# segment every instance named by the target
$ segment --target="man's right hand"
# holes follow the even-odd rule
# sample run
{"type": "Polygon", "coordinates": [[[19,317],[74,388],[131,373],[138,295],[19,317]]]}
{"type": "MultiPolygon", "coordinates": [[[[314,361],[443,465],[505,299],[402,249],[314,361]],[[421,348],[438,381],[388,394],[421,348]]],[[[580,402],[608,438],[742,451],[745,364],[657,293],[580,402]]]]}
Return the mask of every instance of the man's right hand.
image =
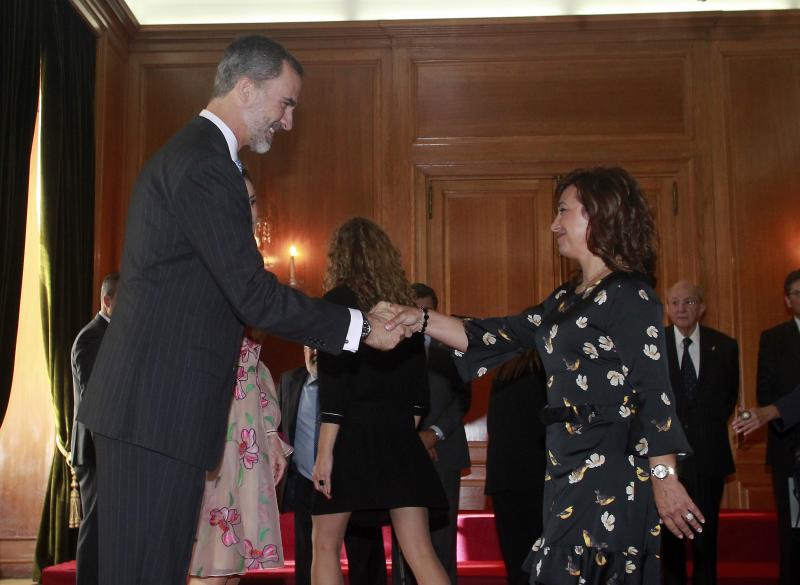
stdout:
{"type": "Polygon", "coordinates": [[[386,351],[392,349],[405,338],[411,336],[415,331],[405,326],[399,326],[389,331],[385,326],[388,320],[394,317],[394,313],[383,308],[379,304],[366,316],[370,323],[371,330],[369,335],[362,341],[373,348],[386,351]]]}

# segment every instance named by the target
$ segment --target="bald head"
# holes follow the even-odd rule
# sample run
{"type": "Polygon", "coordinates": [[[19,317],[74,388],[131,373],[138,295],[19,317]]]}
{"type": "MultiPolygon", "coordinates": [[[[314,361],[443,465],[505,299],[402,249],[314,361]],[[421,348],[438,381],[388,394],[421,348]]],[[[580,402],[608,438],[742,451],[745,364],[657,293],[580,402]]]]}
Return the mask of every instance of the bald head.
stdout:
{"type": "Polygon", "coordinates": [[[684,336],[691,336],[705,311],[704,294],[702,287],[689,281],[682,280],[675,283],[667,291],[667,312],[670,320],[684,336]]]}

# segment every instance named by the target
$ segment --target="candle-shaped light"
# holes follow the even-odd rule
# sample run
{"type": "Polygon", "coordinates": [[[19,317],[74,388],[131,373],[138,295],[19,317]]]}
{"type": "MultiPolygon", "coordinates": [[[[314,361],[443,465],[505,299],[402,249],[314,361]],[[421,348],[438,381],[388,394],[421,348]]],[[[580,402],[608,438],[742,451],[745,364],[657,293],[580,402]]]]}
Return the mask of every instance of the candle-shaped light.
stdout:
{"type": "Polygon", "coordinates": [[[289,286],[297,286],[298,282],[296,276],[296,269],[295,256],[297,256],[297,249],[293,244],[290,248],[289,278],[289,286]]]}

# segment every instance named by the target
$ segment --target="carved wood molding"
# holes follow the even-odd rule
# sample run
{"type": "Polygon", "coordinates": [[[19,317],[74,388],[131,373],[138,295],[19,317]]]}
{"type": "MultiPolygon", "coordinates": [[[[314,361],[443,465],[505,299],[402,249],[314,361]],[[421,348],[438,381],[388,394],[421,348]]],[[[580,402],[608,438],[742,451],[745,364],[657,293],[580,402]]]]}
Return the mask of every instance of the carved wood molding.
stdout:
{"type": "MultiPolygon", "coordinates": [[[[137,50],[162,50],[166,47],[199,43],[224,46],[234,37],[250,33],[261,33],[302,48],[322,48],[330,46],[371,47],[392,45],[418,47],[434,44],[463,44],[474,47],[475,37],[482,37],[482,42],[494,37],[507,44],[509,35],[517,37],[519,42],[541,44],[586,41],[588,33],[594,41],[605,37],[609,42],[639,40],[644,33],[649,40],[700,39],[732,39],[759,36],[800,36],[800,10],[719,12],[653,14],[567,16],[543,17],[372,21],[322,23],[284,23],[177,25],[153,25],[137,26],[135,38],[137,50]]],[[[98,5],[109,3],[122,4],[122,0],[72,0],[75,4],[98,5]]]]}
{"type": "Polygon", "coordinates": [[[69,1],[99,37],[111,29],[126,42],[130,42],[141,27],[124,0],[71,0],[69,1]]]}

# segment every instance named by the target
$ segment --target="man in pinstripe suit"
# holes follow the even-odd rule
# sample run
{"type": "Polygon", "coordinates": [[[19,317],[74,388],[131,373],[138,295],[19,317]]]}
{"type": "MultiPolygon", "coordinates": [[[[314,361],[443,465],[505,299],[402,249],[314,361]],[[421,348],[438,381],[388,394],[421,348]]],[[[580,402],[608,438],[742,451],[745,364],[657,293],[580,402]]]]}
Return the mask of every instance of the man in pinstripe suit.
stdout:
{"type": "Polygon", "coordinates": [[[243,328],[245,323],[327,352],[355,351],[361,340],[386,350],[404,336],[385,331],[382,317],[330,305],[279,284],[273,274],[265,272],[251,233],[250,208],[237,154],[244,144],[260,154],[269,150],[275,132],[290,129],[302,79],[302,65],[280,45],[262,36],[242,37],[228,47],[218,67],[211,101],[203,112],[184,127],[144,166],[134,189],[128,215],[121,273],[121,285],[113,322],[108,326],[78,418],[92,431],[96,448],[101,585],[185,585],[206,470],[214,469],[222,453],[225,427],[243,328]]]}

